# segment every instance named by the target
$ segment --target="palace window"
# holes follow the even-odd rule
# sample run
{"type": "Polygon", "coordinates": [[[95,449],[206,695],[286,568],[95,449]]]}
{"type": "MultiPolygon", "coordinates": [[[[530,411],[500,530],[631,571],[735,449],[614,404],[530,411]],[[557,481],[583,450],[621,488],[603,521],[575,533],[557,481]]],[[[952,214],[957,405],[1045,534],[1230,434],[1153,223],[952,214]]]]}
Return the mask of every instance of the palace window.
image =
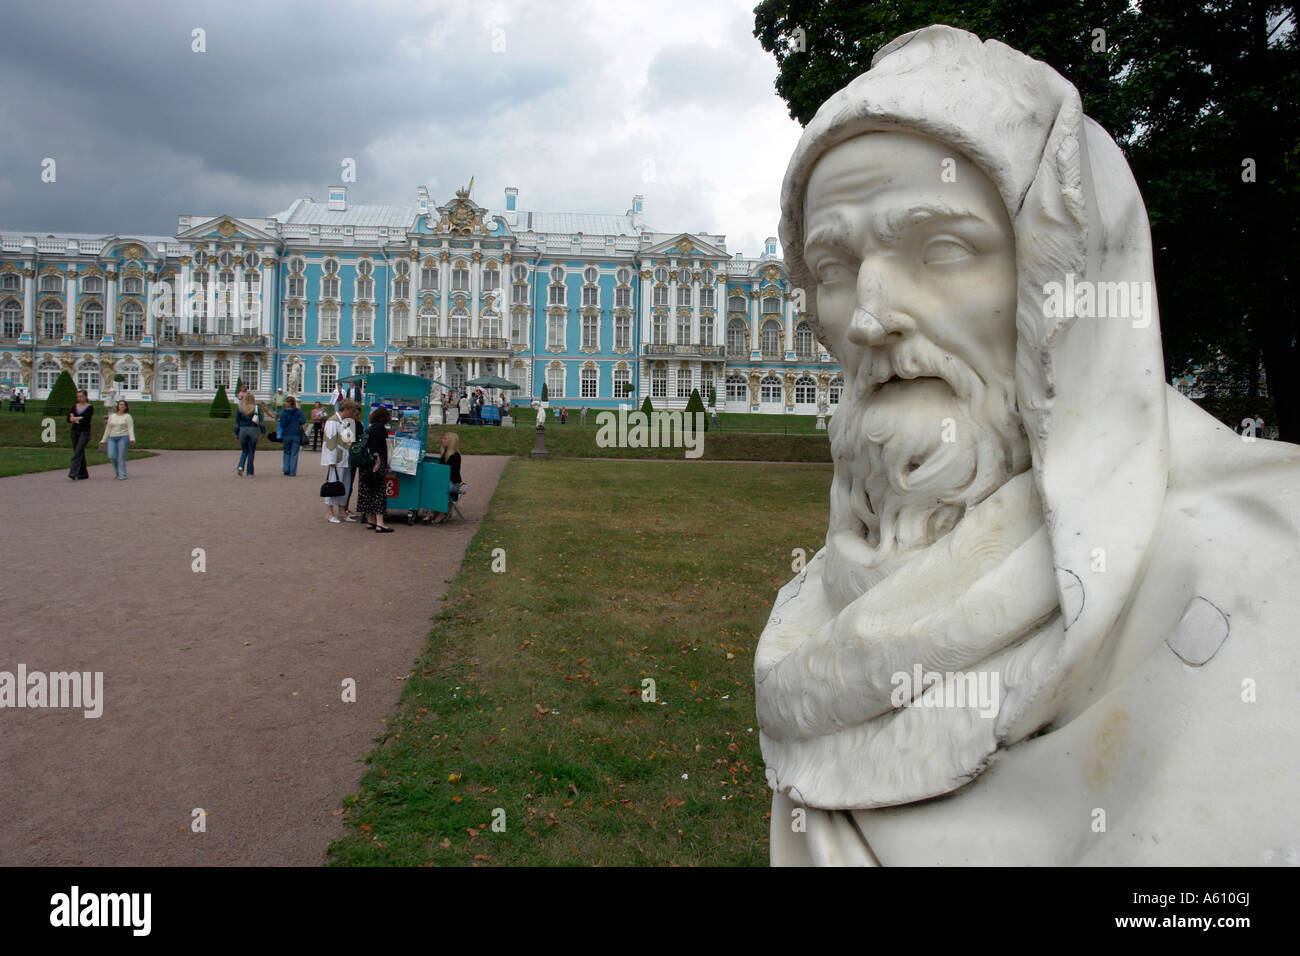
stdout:
{"type": "Polygon", "coordinates": [[[49,274],[40,276],[39,291],[44,292],[62,292],[64,288],[64,277],[60,274],[49,274]]]}
{"type": "Polygon", "coordinates": [[[399,277],[394,279],[393,284],[393,297],[397,300],[405,300],[409,298],[410,294],[410,281],[406,278],[399,277]]]}
{"type": "Polygon", "coordinates": [[[338,305],[322,305],[319,310],[319,332],[318,339],[322,342],[337,342],[339,333],[339,310],[338,305]]]}
{"type": "Polygon", "coordinates": [[[260,370],[258,361],[255,356],[247,355],[241,360],[240,376],[246,389],[255,391],[259,388],[260,370]]]}
{"type": "Polygon", "coordinates": [[[501,338],[501,322],[499,314],[493,311],[486,311],[480,315],[481,335],[486,338],[497,339],[501,338]]]}
{"type": "Polygon", "coordinates": [[[728,322],[727,328],[726,343],[727,354],[731,356],[740,356],[747,352],[747,329],[744,321],[737,319],[733,319],[728,322]]]}
{"type": "Polygon", "coordinates": [[[654,398],[667,398],[667,369],[663,368],[655,368],[650,371],[651,385],[651,396],[654,398]]]}
{"type": "Polygon", "coordinates": [[[16,273],[5,273],[0,278],[0,290],[9,291],[18,291],[21,287],[21,276],[16,273]]]}
{"type": "Polygon", "coordinates": [[[229,269],[233,266],[234,258],[233,253],[229,251],[223,251],[218,254],[218,264],[221,269],[229,269]]]}
{"type": "Polygon", "coordinates": [[[593,315],[584,315],[582,319],[582,348],[593,349],[598,347],[598,317],[593,315]]]}
{"type": "Polygon", "coordinates": [[[82,311],[83,323],[83,339],[98,340],[104,336],[105,328],[105,320],[103,308],[98,302],[87,303],[82,311]]]}
{"type": "Polygon", "coordinates": [[[565,320],[563,315],[550,315],[547,319],[547,347],[561,349],[565,347],[565,320]]]}
{"type": "Polygon", "coordinates": [[[178,390],[179,382],[179,373],[177,367],[171,364],[165,364],[160,367],[158,374],[159,389],[162,391],[174,391],[178,390]]]}
{"type": "Polygon", "coordinates": [[[52,389],[55,381],[60,373],[60,369],[58,365],[51,361],[43,361],[38,364],[36,371],[36,388],[46,390],[52,389]]]}
{"type": "Polygon", "coordinates": [[[338,277],[339,263],[334,259],[326,259],[323,264],[323,273],[321,281],[321,299],[339,299],[339,281],[338,277]]]}
{"type": "Polygon", "coordinates": [[[653,316],[652,323],[652,343],[658,345],[665,345],[668,341],[668,319],[666,315],[661,314],[653,316]]]}
{"type": "Polygon", "coordinates": [[[512,314],[511,323],[511,341],[512,345],[523,346],[527,345],[526,332],[527,314],[522,312],[517,312],[512,314]]]}
{"type": "Polygon", "coordinates": [[[547,367],[546,380],[548,395],[548,401],[565,397],[564,387],[565,383],[565,371],[563,366],[557,363],[547,367]]]}
{"type": "Polygon", "coordinates": [[[122,281],[122,294],[143,294],[143,280],[137,276],[127,276],[122,281]]]}
{"type": "Polygon", "coordinates": [[[700,344],[706,346],[710,346],[714,344],[714,321],[712,317],[708,316],[702,316],[699,323],[700,333],[700,344]]]}
{"type": "Polygon", "coordinates": [[[844,386],[843,377],[838,376],[829,383],[828,400],[828,404],[832,407],[839,406],[844,386]]]}
{"type": "Polygon", "coordinates": [[[302,341],[305,337],[304,327],[305,323],[305,309],[301,306],[289,306],[286,311],[286,337],[291,340],[302,341]]]}
{"type": "Polygon", "coordinates": [[[691,344],[691,327],[692,323],[690,314],[680,315],[677,316],[677,343],[682,345],[691,344]]]}
{"type": "Polygon", "coordinates": [[[518,394],[526,393],[527,389],[527,369],[521,364],[512,367],[509,372],[509,380],[520,387],[518,394]]]}
{"type": "Polygon", "coordinates": [[[137,364],[125,364],[120,368],[120,372],[123,376],[124,380],[122,384],[123,389],[129,391],[138,391],[140,388],[140,366],[137,364]]]}
{"type": "Polygon", "coordinates": [[[75,376],[77,388],[88,392],[100,389],[101,385],[101,378],[99,368],[92,363],[83,363],[77,367],[75,376]]]}
{"type": "Polygon", "coordinates": [[[305,298],[305,276],[299,275],[290,275],[286,281],[286,297],[291,298],[305,298]]]}
{"type": "Polygon", "coordinates": [[[614,320],[614,347],[617,349],[631,349],[631,317],[625,314],[616,316],[614,320]]]}
{"type": "Polygon", "coordinates": [[[801,358],[808,358],[813,356],[815,344],[814,337],[810,327],[805,323],[800,323],[797,327],[795,333],[795,352],[801,358]]]}
{"type": "Polygon", "coordinates": [[[550,280],[555,283],[563,282],[565,276],[565,272],[562,266],[556,265],[549,270],[550,280]]]}
{"type": "Polygon", "coordinates": [[[816,385],[814,381],[811,377],[805,376],[798,379],[795,384],[795,400],[796,404],[815,404],[816,400],[816,385]]]}
{"type": "Polygon", "coordinates": [[[121,310],[122,320],[122,333],[124,341],[138,341],[142,338],[144,331],[144,319],[142,307],[136,302],[128,302],[123,305],[121,310]]]}
{"type": "Polygon", "coordinates": [[[615,397],[621,399],[625,398],[625,385],[630,384],[630,370],[625,366],[620,366],[613,371],[613,392],[615,397]]]}
{"type": "Polygon", "coordinates": [[[760,339],[762,355],[766,358],[774,358],[781,356],[781,325],[774,320],[768,320],[762,324],[760,339]]]}
{"type": "Polygon", "coordinates": [[[666,307],[668,304],[668,287],[665,285],[655,285],[652,290],[652,305],[655,307],[666,307]]]}
{"type": "Polygon", "coordinates": [[[621,286],[614,289],[614,304],[616,308],[631,308],[632,291],[630,287],[621,286]]]}
{"type": "Polygon", "coordinates": [[[712,288],[715,282],[715,273],[710,269],[705,268],[701,274],[701,285],[707,287],[712,288]]]}
{"type": "Polygon", "coordinates": [[[353,362],[351,371],[353,376],[368,378],[372,370],[369,361],[361,357],[353,362]]]}
{"type": "Polygon", "coordinates": [[[566,304],[566,286],[563,284],[553,284],[549,286],[548,304],[554,306],[562,306],[566,304]]]}
{"type": "Polygon", "coordinates": [[[399,306],[390,310],[390,330],[391,340],[395,343],[402,342],[408,337],[409,311],[403,306],[399,306]]]}
{"type": "Polygon", "coordinates": [[[732,312],[746,312],[748,308],[747,300],[742,296],[732,296],[728,298],[728,310],[732,312]]]}
{"type": "Polygon", "coordinates": [[[357,262],[356,268],[358,275],[365,277],[371,277],[373,274],[373,262],[368,259],[362,259],[357,262]]]}
{"type": "Polygon", "coordinates": [[[249,251],[245,256],[245,260],[246,274],[250,272],[255,274],[261,262],[261,259],[258,253],[254,251],[249,251]]]}
{"type": "Polygon", "coordinates": [[[103,278],[98,275],[87,275],[81,279],[80,286],[83,293],[94,294],[101,294],[103,291],[103,278]]]}
{"type": "Polygon", "coordinates": [[[714,386],[714,372],[712,368],[702,368],[700,374],[700,379],[699,388],[702,400],[707,407],[709,399],[709,394],[714,386]]]}
{"type": "Polygon", "coordinates": [[[17,338],[22,334],[23,326],[22,303],[18,300],[10,299],[5,301],[2,311],[3,315],[2,325],[0,332],[6,338],[17,338]]]}
{"type": "Polygon", "coordinates": [[[338,374],[338,366],[332,358],[326,358],[318,365],[318,391],[327,394],[333,392],[337,384],[338,374]]]}
{"type": "Polygon", "coordinates": [[[512,288],[512,304],[526,305],[528,302],[528,288],[526,284],[522,283],[515,283],[512,288]]]}
{"type": "Polygon", "coordinates": [[[669,273],[667,268],[660,266],[654,270],[653,278],[656,283],[666,284],[669,279],[669,273]]]}
{"type": "Polygon", "coordinates": [[[463,291],[468,292],[470,287],[470,275],[469,270],[463,262],[457,262],[452,271],[452,291],[463,291]]]}
{"type": "Polygon", "coordinates": [[[438,332],[438,315],[436,310],[430,306],[426,306],[420,309],[418,316],[419,322],[418,335],[425,338],[437,336],[438,332]]]}
{"type": "Polygon", "coordinates": [[[599,275],[598,269],[592,265],[584,269],[583,274],[584,281],[587,283],[596,283],[599,275]]]}
{"type": "Polygon", "coordinates": [[[581,371],[580,392],[580,398],[596,398],[598,393],[598,371],[594,368],[585,368],[581,371]]]}
{"type": "Polygon", "coordinates": [[[469,336],[469,323],[470,319],[468,311],[462,307],[452,308],[450,315],[450,320],[449,335],[454,338],[465,338],[469,336]]]}
{"type": "Polygon", "coordinates": [[[676,396],[679,398],[689,398],[691,393],[692,381],[691,371],[687,366],[679,369],[677,373],[676,390],[676,396]]]}
{"type": "Polygon", "coordinates": [[[773,374],[769,374],[762,379],[760,383],[760,400],[764,403],[781,403],[781,384],[779,378],[773,374]]]}
{"type": "Polygon", "coordinates": [[[700,307],[711,309],[715,307],[715,291],[713,285],[702,285],[700,291],[700,307]]]}
{"type": "Polygon", "coordinates": [[[231,370],[231,365],[230,360],[218,359],[213,361],[214,388],[223,387],[229,391],[232,385],[230,378],[231,370]]]}
{"type": "Polygon", "coordinates": [[[198,359],[190,361],[188,373],[189,389],[194,390],[199,390],[203,389],[204,370],[202,362],[198,359]]]}
{"type": "Polygon", "coordinates": [[[515,264],[512,269],[512,274],[515,281],[521,282],[526,281],[528,274],[528,268],[523,264],[515,264]]]}
{"type": "Polygon", "coordinates": [[[677,290],[676,303],[678,307],[690,307],[693,302],[693,290],[691,286],[687,284],[679,284],[677,290]]]}
{"type": "Polygon", "coordinates": [[[374,327],[373,313],[369,307],[357,307],[354,311],[354,342],[372,342],[374,327]]]}
{"type": "Polygon", "coordinates": [[[766,297],[762,302],[762,313],[770,315],[776,314],[780,314],[781,310],[781,301],[779,297],[775,296],[766,297]]]}
{"type": "Polygon", "coordinates": [[[582,307],[599,307],[599,286],[589,285],[582,288],[582,307]]]}
{"type": "Polygon", "coordinates": [[[500,273],[495,262],[486,264],[482,273],[482,277],[483,291],[494,291],[500,288],[500,273]]]}
{"type": "Polygon", "coordinates": [[[373,300],[373,279],[364,276],[360,276],[355,281],[355,298],[358,300],[373,300]]]}
{"type": "MultiPolygon", "coordinates": [[[[289,270],[293,273],[301,273],[305,272],[305,259],[301,256],[294,256],[289,261],[289,270]]],[[[196,255],[195,264],[199,264],[196,255]]]]}
{"type": "Polygon", "coordinates": [[[175,344],[177,339],[177,327],[174,319],[163,317],[158,318],[158,326],[159,340],[161,344],[175,344]]]}
{"type": "Polygon", "coordinates": [[[423,260],[420,272],[420,291],[436,291],[439,287],[439,263],[434,258],[427,258],[423,260]]]}
{"type": "MultiPolygon", "coordinates": [[[[43,338],[51,339],[61,337],[64,326],[64,310],[61,304],[54,302],[48,302],[41,308],[41,334],[43,338]]],[[[102,320],[101,322],[100,336],[102,336],[102,320]]]]}

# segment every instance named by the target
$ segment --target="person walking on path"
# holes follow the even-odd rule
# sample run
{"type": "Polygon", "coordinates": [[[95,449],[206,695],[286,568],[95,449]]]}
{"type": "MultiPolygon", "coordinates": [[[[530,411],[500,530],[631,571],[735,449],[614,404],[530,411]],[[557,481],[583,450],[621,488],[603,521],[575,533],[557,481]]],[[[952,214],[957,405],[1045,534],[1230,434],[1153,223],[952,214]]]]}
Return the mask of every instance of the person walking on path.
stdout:
{"type": "Polygon", "coordinates": [[[85,449],[91,437],[94,408],[85,390],[77,390],[76,401],[66,419],[71,423],[71,436],[73,444],[73,452],[68,475],[70,480],[83,480],[89,477],[85,461],[85,449]]]}
{"type": "Polygon", "coordinates": [[[296,476],[296,472],[300,447],[303,439],[303,428],[305,418],[293,396],[286,396],[285,405],[278,417],[278,432],[283,445],[283,475],[296,476]]]}
{"type": "Polygon", "coordinates": [[[98,444],[107,444],[107,454],[114,467],[117,480],[127,480],[126,465],[128,444],[135,444],[133,417],[129,414],[129,404],[124,400],[119,400],[116,405],[116,410],[108,415],[104,433],[98,444]]]}
{"type": "Polygon", "coordinates": [[[235,434],[239,440],[241,448],[241,454],[237,468],[237,475],[254,477],[254,458],[259,435],[265,433],[265,425],[254,395],[251,391],[247,391],[237,408],[235,434]]]}
{"type": "Polygon", "coordinates": [[[366,444],[373,458],[373,464],[359,471],[358,501],[357,510],[377,533],[391,533],[394,529],[384,524],[386,509],[385,479],[388,468],[388,452],[386,426],[392,417],[388,409],[381,406],[372,411],[366,438],[366,444]]]}
{"type": "Polygon", "coordinates": [[[328,521],[335,524],[342,523],[343,515],[350,521],[357,520],[346,510],[350,480],[348,465],[348,451],[356,437],[355,426],[357,406],[351,399],[342,401],[339,410],[329,417],[324,426],[324,440],[320,462],[327,469],[326,481],[340,481],[344,486],[343,494],[325,499],[328,521]]]}
{"type": "Polygon", "coordinates": [[[319,451],[323,435],[323,429],[327,415],[321,403],[317,402],[311,412],[311,429],[310,433],[311,445],[311,451],[319,451]]]}

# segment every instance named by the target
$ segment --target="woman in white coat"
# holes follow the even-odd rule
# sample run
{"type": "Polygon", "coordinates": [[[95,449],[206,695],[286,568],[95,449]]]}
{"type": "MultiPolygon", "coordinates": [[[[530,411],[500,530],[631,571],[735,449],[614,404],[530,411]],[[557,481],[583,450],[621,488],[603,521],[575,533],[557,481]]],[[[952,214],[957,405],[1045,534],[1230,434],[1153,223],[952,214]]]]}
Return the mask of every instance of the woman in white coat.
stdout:
{"type": "Polygon", "coordinates": [[[348,453],[356,435],[355,424],[359,414],[357,405],[352,399],[344,399],[335,413],[325,422],[324,441],[321,454],[321,465],[327,468],[326,481],[336,480],[343,483],[344,490],[341,495],[326,498],[327,520],[333,523],[341,523],[341,519],[352,521],[358,520],[347,508],[350,480],[350,470],[348,466],[348,453]]]}

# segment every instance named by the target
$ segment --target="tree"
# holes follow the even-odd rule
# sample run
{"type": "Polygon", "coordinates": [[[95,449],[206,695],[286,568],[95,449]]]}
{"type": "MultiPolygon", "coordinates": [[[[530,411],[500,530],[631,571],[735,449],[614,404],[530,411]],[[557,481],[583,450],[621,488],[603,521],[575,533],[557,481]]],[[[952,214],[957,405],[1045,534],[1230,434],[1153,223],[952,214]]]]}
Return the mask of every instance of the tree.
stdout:
{"type": "Polygon", "coordinates": [[[648,415],[652,414],[654,410],[650,396],[647,394],[643,402],[640,410],[648,415]]]}
{"type": "Polygon", "coordinates": [[[688,420],[693,423],[699,420],[703,420],[705,430],[708,431],[708,417],[705,413],[704,405],[699,393],[698,389],[693,388],[685,410],[686,414],[688,420]],[[693,418],[698,412],[700,419],[693,418]]]}
{"type": "Polygon", "coordinates": [[[716,388],[712,386],[710,387],[708,403],[710,408],[716,407],[716,388]]]}
{"type": "Polygon", "coordinates": [[[223,385],[219,385],[212,401],[209,414],[212,418],[228,418],[231,414],[231,405],[223,385]]]}
{"type": "Polygon", "coordinates": [[[68,371],[64,370],[58,376],[45,401],[44,415],[54,418],[56,422],[65,421],[76,402],[76,386],[68,371]]]}
{"type": "Polygon", "coordinates": [[[548,402],[548,392],[547,383],[542,383],[541,395],[540,400],[544,403],[548,402]]]}
{"type": "Polygon", "coordinates": [[[1300,253],[1300,34],[1296,0],[1088,0],[994,0],[978,5],[944,0],[763,0],[755,9],[755,37],[778,61],[776,88],[796,120],[805,125],[830,95],[868,68],[876,50],[899,35],[932,23],[944,23],[1001,41],[1052,66],[1079,89],[1084,110],[1114,137],[1132,167],[1150,217],[1167,380],[1207,367],[1220,353],[1229,370],[1267,407],[1256,386],[1261,364],[1284,440],[1300,442],[1300,305],[1296,279],[1300,253]]]}
{"type": "Polygon", "coordinates": [[[244,384],[242,381],[242,375],[236,379],[237,380],[235,388],[237,395],[241,393],[245,390],[244,384]]]}

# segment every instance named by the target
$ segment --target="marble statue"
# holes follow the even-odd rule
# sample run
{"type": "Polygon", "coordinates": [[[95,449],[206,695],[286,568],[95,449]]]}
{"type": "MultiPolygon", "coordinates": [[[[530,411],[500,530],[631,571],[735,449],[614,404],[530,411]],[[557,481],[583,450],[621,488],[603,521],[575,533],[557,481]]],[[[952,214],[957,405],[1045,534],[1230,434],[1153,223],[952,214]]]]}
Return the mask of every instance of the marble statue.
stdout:
{"type": "Polygon", "coordinates": [[[303,364],[300,362],[295,362],[290,364],[287,386],[288,393],[296,396],[301,393],[303,381],[303,364]]]}
{"type": "Polygon", "coordinates": [[[533,400],[531,404],[536,411],[537,415],[536,428],[543,428],[546,416],[546,406],[539,400],[533,400]]]}
{"type": "Polygon", "coordinates": [[[810,323],[844,368],[844,397],[829,426],[834,468],[826,546],[780,591],[755,654],[756,703],[772,804],[771,857],[774,864],[942,865],[1009,864],[1255,865],[1294,859],[1300,840],[1300,696],[1294,691],[1300,667],[1300,447],[1237,436],[1165,383],[1145,204],[1120,149],[1082,110],[1076,89],[1049,67],[1001,44],[941,25],[900,36],[877,54],[870,69],[828,100],[804,131],[784,178],[780,234],[795,286],[806,288],[810,323]]]}

